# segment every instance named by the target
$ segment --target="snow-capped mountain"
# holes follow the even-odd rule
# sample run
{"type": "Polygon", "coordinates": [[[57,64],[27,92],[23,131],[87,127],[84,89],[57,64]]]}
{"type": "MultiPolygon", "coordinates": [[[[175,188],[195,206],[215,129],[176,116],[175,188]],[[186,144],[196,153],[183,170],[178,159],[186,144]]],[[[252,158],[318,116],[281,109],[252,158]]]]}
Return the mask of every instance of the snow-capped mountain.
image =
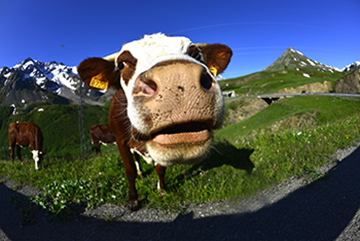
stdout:
{"type": "MultiPolygon", "coordinates": [[[[79,101],[80,97],[79,92],[80,85],[84,86],[77,74],[77,67],[71,67],[67,66],[62,63],[58,63],[54,61],[50,62],[42,62],[28,58],[11,68],[3,67],[0,71],[0,103],[3,105],[16,104],[20,106],[36,102],[52,102],[49,100],[54,100],[66,103],[68,100],[79,101]]],[[[92,91],[86,87],[84,87],[82,92],[86,94],[83,99],[86,103],[95,104],[94,99],[98,98],[103,94],[92,91]]]]}
{"type": "Polygon", "coordinates": [[[265,69],[265,71],[277,71],[285,69],[295,69],[301,71],[317,70],[318,71],[334,73],[335,72],[340,72],[341,70],[337,68],[331,66],[325,65],[317,61],[310,59],[300,52],[290,47],[277,59],[277,60],[265,69]]]}
{"type": "Polygon", "coordinates": [[[350,72],[354,70],[355,69],[360,68],[360,61],[357,61],[353,63],[348,65],[341,70],[344,72],[350,72]]]}

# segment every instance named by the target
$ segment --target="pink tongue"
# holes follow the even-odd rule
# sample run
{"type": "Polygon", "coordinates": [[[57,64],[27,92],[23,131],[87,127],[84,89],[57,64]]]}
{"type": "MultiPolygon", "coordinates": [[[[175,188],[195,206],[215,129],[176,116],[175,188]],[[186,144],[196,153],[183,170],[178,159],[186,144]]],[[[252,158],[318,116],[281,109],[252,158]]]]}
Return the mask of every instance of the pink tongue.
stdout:
{"type": "Polygon", "coordinates": [[[174,144],[191,143],[202,142],[207,140],[210,138],[210,134],[208,130],[202,130],[204,131],[196,132],[190,132],[175,134],[159,134],[154,137],[153,140],[155,142],[166,145],[169,144],[174,144]]]}

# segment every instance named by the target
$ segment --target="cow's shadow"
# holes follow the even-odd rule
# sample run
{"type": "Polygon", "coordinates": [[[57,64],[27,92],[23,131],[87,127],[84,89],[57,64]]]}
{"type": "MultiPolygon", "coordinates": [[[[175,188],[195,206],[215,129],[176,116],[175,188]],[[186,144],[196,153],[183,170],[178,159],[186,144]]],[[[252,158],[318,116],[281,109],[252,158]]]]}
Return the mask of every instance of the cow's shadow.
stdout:
{"type": "Polygon", "coordinates": [[[244,170],[250,174],[254,167],[254,163],[250,160],[250,156],[255,150],[245,149],[239,149],[232,145],[232,144],[225,140],[222,142],[218,142],[213,146],[213,150],[209,157],[205,160],[197,164],[193,165],[192,170],[195,170],[201,167],[203,169],[207,170],[225,165],[228,165],[234,168],[244,170]]]}
{"type": "Polygon", "coordinates": [[[234,146],[227,141],[221,142],[216,142],[213,147],[211,153],[202,161],[198,163],[193,165],[188,169],[176,175],[174,182],[168,184],[168,189],[170,190],[176,186],[185,183],[187,177],[193,177],[212,169],[227,165],[240,170],[244,170],[247,174],[251,174],[254,167],[254,165],[250,159],[250,155],[254,152],[254,150],[246,149],[239,149],[234,146]]]}

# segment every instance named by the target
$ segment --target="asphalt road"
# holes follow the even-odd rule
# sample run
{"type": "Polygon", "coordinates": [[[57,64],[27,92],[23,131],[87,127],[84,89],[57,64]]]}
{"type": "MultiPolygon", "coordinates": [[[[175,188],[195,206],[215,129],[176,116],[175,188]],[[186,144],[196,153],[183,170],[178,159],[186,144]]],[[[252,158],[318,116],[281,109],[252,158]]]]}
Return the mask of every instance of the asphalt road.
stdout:
{"type": "Polygon", "coordinates": [[[41,211],[35,214],[34,222],[21,228],[20,223],[21,215],[20,208],[26,206],[28,193],[32,190],[23,190],[13,191],[4,184],[0,184],[0,240],[129,240],[278,240],[360,240],[360,148],[358,148],[333,168],[329,172],[325,177],[308,185],[300,180],[294,179],[259,194],[251,198],[233,203],[211,203],[189,207],[185,213],[180,215],[142,209],[137,212],[131,213],[120,207],[106,205],[95,210],[81,210],[77,216],[70,221],[50,221],[47,215],[41,211]],[[98,215],[106,218],[99,220],[98,215]]]}

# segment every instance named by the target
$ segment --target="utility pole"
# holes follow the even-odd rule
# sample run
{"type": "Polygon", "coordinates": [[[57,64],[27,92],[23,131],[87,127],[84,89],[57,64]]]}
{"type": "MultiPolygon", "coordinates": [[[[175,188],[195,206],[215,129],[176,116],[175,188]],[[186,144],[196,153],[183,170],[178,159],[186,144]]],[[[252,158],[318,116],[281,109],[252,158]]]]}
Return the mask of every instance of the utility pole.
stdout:
{"type": "Polygon", "coordinates": [[[83,108],[83,84],[80,80],[80,86],[79,91],[80,95],[80,99],[78,107],[78,127],[79,131],[80,147],[80,157],[81,159],[83,155],[87,153],[88,149],[87,148],[85,131],[84,127],[83,108]]]}

